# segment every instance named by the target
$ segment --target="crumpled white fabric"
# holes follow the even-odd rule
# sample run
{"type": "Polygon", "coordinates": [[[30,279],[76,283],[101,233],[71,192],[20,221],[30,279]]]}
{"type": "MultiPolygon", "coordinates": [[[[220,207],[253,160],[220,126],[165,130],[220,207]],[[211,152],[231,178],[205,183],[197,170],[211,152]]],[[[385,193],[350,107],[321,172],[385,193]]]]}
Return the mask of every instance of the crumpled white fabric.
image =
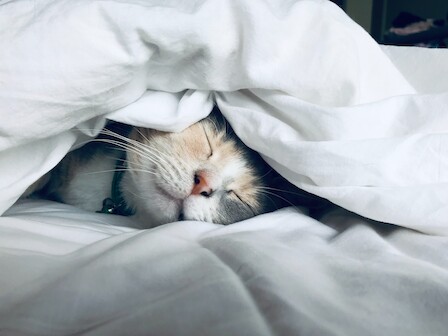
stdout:
{"type": "Polygon", "coordinates": [[[85,212],[67,205],[40,201],[27,201],[14,205],[0,221],[0,335],[21,335],[198,335],[321,335],[445,336],[447,332],[446,309],[448,305],[448,237],[426,235],[408,229],[370,223],[361,217],[341,211],[330,214],[319,223],[291,207],[228,226],[197,222],[181,222],[169,224],[150,230],[137,230],[120,226],[126,223],[126,218],[85,212]]]}
{"type": "Polygon", "coordinates": [[[0,177],[0,211],[6,210],[33,181],[52,167],[79,140],[78,133],[96,134],[105,117],[140,125],[168,130],[179,130],[205,116],[215,100],[242,140],[262,153],[269,163],[297,186],[328,199],[363,216],[428,232],[447,233],[448,197],[448,99],[446,79],[437,80],[448,72],[446,50],[422,51],[411,48],[381,48],[336,6],[327,1],[312,0],[292,1],[203,1],[96,1],[44,0],[38,1],[2,1],[0,8],[0,85],[0,166],[3,173],[0,177]],[[437,75],[432,85],[424,73],[437,75]]]}
{"type": "Polygon", "coordinates": [[[448,304],[447,213],[447,128],[448,56],[445,50],[380,47],[336,6],[326,1],[176,0],[154,1],[21,0],[0,2],[0,212],[6,211],[0,220],[0,334],[41,335],[261,335],[447,335],[448,325],[445,318],[448,304]],[[173,223],[149,230],[134,230],[130,219],[85,212],[66,205],[42,201],[22,201],[9,208],[29,185],[53,166],[73,147],[98,133],[106,118],[176,132],[207,115],[215,101],[244,142],[261,152],[274,167],[299,186],[365,216],[434,234],[430,235],[375,222],[341,210],[329,214],[319,222],[291,207],[229,226],[195,222],[173,223]]]}

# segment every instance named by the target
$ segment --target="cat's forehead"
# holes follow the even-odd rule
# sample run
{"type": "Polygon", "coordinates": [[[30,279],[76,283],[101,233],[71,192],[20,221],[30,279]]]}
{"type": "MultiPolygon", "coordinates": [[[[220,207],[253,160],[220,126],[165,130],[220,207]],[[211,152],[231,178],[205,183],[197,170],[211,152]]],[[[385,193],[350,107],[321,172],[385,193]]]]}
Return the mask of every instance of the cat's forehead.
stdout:
{"type": "Polygon", "coordinates": [[[213,160],[220,160],[221,165],[225,164],[229,166],[228,171],[235,171],[238,167],[243,169],[244,163],[244,156],[239,145],[229,137],[226,128],[219,127],[213,121],[206,119],[192,125],[180,133],[170,133],[169,138],[174,142],[172,143],[187,153],[200,156],[206,154],[208,155],[213,154],[213,160]],[[234,159],[239,158],[239,160],[234,159]]]}
{"type": "Polygon", "coordinates": [[[216,171],[225,183],[231,183],[231,188],[246,188],[252,185],[256,182],[256,174],[250,162],[250,156],[242,143],[236,139],[232,132],[231,128],[224,123],[220,122],[213,118],[207,118],[192,125],[179,133],[169,133],[146,129],[141,137],[144,142],[148,142],[153,146],[157,146],[158,150],[165,151],[174,157],[185,160],[191,163],[198,161],[206,161],[205,166],[208,164],[214,167],[216,171]]]}

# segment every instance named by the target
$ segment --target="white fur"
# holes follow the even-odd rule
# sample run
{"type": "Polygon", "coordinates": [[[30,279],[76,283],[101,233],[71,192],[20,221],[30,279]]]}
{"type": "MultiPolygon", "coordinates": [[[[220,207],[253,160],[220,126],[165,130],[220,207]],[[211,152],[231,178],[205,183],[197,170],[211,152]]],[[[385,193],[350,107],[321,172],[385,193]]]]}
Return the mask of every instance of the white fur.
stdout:
{"type": "Polygon", "coordinates": [[[152,170],[159,175],[157,179],[155,175],[142,172],[127,172],[123,180],[123,191],[128,204],[137,209],[135,218],[146,226],[155,226],[164,223],[177,220],[182,212],[185,219],[213,222],[220,200],[219,194],[225,192],[226,187],[232,183],[245,167],[244,161],[238,157],[219,167],[209,163],[197,162],[183,162],[180,158],[172,157],[172,164],[163,164],[163,169],[152,163],[147,162],[147,169],[152,170]],[[192,195],[191,192],[194,186],[194,172],[200,170],[206,170],[209,176],[208,183],[215,192],[211,197],[205,197],[201,195],[192,195]],[[178,187],[172,187],[175,181],[178,187]]]}
{"type": "Polygon", "coordinates": [[[221,168],[220,175],[221,175],[223,180],[226,181],[231,181],[242,172],[245,168],[245,163],[240,157],[236,157],[231,160],[225,165],[221,168]]]}

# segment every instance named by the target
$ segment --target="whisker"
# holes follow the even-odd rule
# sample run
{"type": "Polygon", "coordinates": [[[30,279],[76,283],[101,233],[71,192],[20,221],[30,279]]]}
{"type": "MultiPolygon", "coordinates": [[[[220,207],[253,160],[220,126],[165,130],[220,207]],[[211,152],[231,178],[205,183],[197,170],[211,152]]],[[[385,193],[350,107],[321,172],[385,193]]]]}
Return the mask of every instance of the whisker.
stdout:
{"type": "MultiPolygon", "coordinates": [[[[112,136],[129,144],[135,145],[137,147],[141,150],[145,151],[149,149],[152,151],[153,150],[158,152],[159,154],[164,155],[169,159],[168,155],[162,152],[161,152],[156,148],[148,144],[144,144],[140,142],[121,135],[117,133],[113,132],[109,130],[105,130],[105,134],[108,135],[112,136]]],[[[148,139],[142,134],[142,135],[148,142],[149,144],[149,139],[148,139]]],[[[142,133],[141,132],[136,128],[138,132],[142,133]]]]}
{"type": "Polygon", "coordinates": [[[296,206],[296,205],[292,203],[292,202],[281,196],[271,192],[264,190],[262,190],[261,193],[266,195],[268,194],[276,197],[284,201],[292,206],[296,206]]]}
{"type": "Polygon", "coordinates": [[[265,174],[260,177],[260,179],[262,179],[272,172],[273,170],[274,169],[269,169],[265,174]]]}
{"type": "Polygon", "coordinates": [[[286,193],[299,196],[304,198],[313,199],[315,197],[298,192],[291,191],[283,189],[276,188],[263,186],[258,186],[260,187],[256,187],[256,189],[269,190],[277,191],[286,193]]]}
{"type": "Polygon", "coordinates": [[[156,148],[147,144],[144,144],[134,140],[128,138],[107,130],[105,133],[108,135],[117,137],[119,139],[124,141],[124,144],[116,140],[108,139],[97,139],[98,141],[108,143],[114,144],[123,148],[127,150],[131,150],[135,153],[143,157],[148,159],[156,164],[158,163],[155,159],[162,161],[166,164],[170,163],[161,156],[163,156],[170,160],[170,158],[167,154],[160,151],[156,148]],[[151,158],[148,154],[153,156],[151,158]],[[157,156],[154,152],[157,152],[157,156]]]}
{"type": "MultiPolygon", "coordinates": [[[[105,143],[109,143],[122,148],[128,151],[128,152],[132,152],[154,163],[154,164],[158,164],[158,162],[152,157],[151,157],[147,155],[151,153],[144,152],[137,148],[133,147],[128,144],[121,143],[120,141],[107,139],[97,139],[97,141],[105,143]]],[[[164,167],[159,165],[160,168],[166,170],[164,167]]]]}
{"type": "Polygon", "coordinates": [[[250,210],[255,217],[256,215],[256,214],[252,207],[240,197],[237,193],[233,192],[233,193],[240,201],[241,202],[250,209],[250,210]]]}
{"type": "Polygon", "coordinates": [[[134,169],[124,168],[122,169],[118,169],[104,170],[100,171],[88,172],[80,173],[80,175],[89,175],[105,173],[124,171],[134,171],[143,172],[157,176],[159,175],[155,172],[143,169],[134,169]]]}
{"type": "MultiPolygon", "coordinates": [[[[153,163],[161,170],[172,179],[178,177],[173,175],[171,170],[177,171],[177,175],[186,178],[178,166],[172,163],[172,158],[168,154],[161,151],[157,148],[148,144],[145,144],[135,140],[131,139],[108,129],[104,129],[101,134],[112,137],[111,139],[105,138],[98,138],[91,141],[94,141],[111,144],[117,147],[121,150],[127,151],[135,154],[153,163]],[[168,171],[167,167],[171,167],[168,171]]],[[[125,162],[129,165],[137,166],[144,169],[144,165],[128,160],[122,162],[125,162]]],[[[149,142],[149,139],[137,128],[135,128],[144,139],[149,142]]]]}
{"type": "MultiPolygon", "coordinates": [[[[147,137],[137,128],[134,129],[143,137],[146,142],[145,144],[141,143],[141,144],[145,149],[149,149],[151,151],[155,151],[159,154],[163,156],[169,160],[170,158],[170,157],[167,153],[163,153],[163,152],[159,150],[155,147],[149,144],[151,143],[151,142],[148,137],[147,137]]],[[[138,141],[132,140],[136,143],[140,144],[138,141]]]]}
{"type": "Polygon", "coordinates": [[[269,199],[269,200],[274,207],[275,209],[277,206],[277,205],[274,201],[268,194],[264,194],[267,199],[269,199]]]}

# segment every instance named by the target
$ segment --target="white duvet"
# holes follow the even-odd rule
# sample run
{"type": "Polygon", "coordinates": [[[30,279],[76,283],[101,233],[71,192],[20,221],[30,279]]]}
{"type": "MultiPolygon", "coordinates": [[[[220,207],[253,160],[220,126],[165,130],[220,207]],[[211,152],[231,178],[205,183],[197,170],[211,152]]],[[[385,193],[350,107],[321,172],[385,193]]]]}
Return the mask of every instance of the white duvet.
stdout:
{"type": "Polygon", "coordinates": [[[0,335],[132,334],[137,335],[446,335],[448,331],[448,249],[448,51],[379,46],[335,5],[319,0],[285,1],[217,0],[187,1],[113,1],[26,0],[0,2],[0,208],[4,215],[0,220],[0,335]],[[175,223],[144,231],[130,229],[126,218],[86,213],[67,206],[47,202],[27,201],[11,206],[30,184],[54,166],[70,149],[100,131],[106,118],[176,132],[205,116],[216,102],[243,141],[263,154],[267,161],[297,186],[328,199],[352,212],[335,212],[318,222],[296,210],[286,209],[227,227],[199,222],[175,223]]]}

